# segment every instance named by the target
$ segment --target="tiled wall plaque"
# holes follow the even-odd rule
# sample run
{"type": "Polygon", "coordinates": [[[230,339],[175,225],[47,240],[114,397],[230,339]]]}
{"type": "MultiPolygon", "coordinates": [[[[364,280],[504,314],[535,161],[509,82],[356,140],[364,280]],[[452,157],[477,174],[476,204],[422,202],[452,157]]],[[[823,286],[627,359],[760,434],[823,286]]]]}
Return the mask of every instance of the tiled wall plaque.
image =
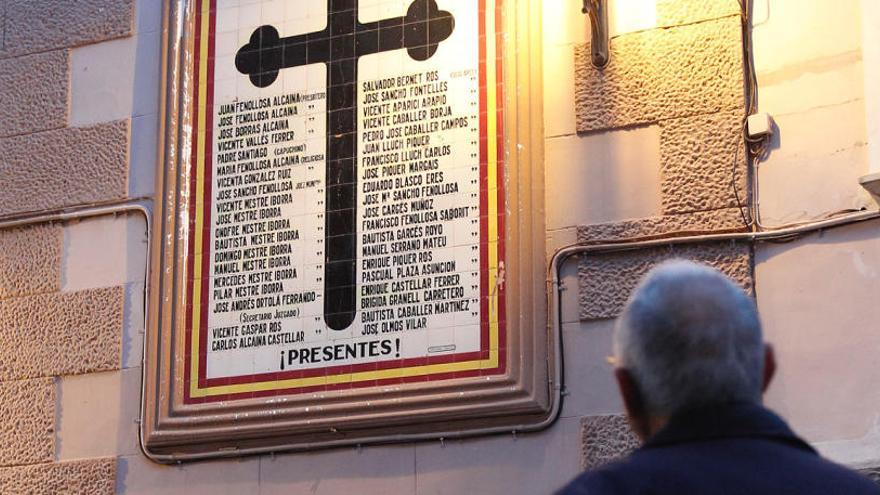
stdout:
{"type": "Polygon", "coordinates": [[[516,9],[496,0],[195,0],[175,5],[169,15],[184,20],[180,34],[169,24],[169,61],[164,197],[156,219],[167,235],[154,242],[154,260],[163,268],[154,279],[152,305],[155,331],[146,345],[148,358],[145,441],[157,458],[186,458],[229,453],[379,441],[386,436],[424,438],[453,426],[453,434],[545,421],[552,404],[549,344],[532,300],[525,310],[529,323],[510,320],[522,288],[510,284],[535,284],[531,270],[543,264],[543,252],[516,252],[530,264],[524,273],[510,273],[519,263],[507,260],[524,228],[506,228],[516,218],[530,230],[543,224],[509,213],[511,201],[532,201],[507,191],[519,160],[509,154],[520,107],[504,79],[515,66],[517,43],[505,42],[506,26],[516,27],[516,9]],[[455,389],[465,393],[445,405],[462,413],[437,412],[415,419],[411,413],[436,408],[433,401],[455,389]],[[341,434],[347,417],[356,418],[356,433],[341,434]],[[480,412],[499,401],[516,406],[480,412]],[[201,431],[206,437],[185,438],[187,432],[201,431]],[[246,421],[236,412],[255,411],[246,421]]]}

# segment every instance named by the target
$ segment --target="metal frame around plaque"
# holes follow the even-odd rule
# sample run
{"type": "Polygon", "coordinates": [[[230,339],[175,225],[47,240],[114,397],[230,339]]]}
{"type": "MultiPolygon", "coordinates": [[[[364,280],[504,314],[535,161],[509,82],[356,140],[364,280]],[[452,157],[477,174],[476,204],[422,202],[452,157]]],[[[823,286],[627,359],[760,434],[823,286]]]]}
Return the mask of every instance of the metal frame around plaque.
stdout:
{"type": "Polygon", "coordinates": [[[148,305],[148,329],[145,346],[140,442],[147,457],[163,463],[209,458],[354,445],[460,437],[492,433],[536,431],[547,427],[557,418],[560,402],[560,366],[557,340],[547,325],[543,152],[541,45],[541,2],[537,0],[506,0],[498,17],[503,35],[497,37],[503,53],[499,67],[503,77],[503,125],[505,264],[502,275],[506,346],[501,374],[449,376],[437,381],[417,381],[309,391],[302,393],[220,397],[210,401],[188,401],[185,351],[189,342],[187,330],[187,266],[189,254],[185,232],[191,198],[186,193],[192,148],[194,85],[191,79],[195,58],[194,33],[198,0],[166,2],[163,35],[163,72],[162,129],[157,174],[148,305]]]}

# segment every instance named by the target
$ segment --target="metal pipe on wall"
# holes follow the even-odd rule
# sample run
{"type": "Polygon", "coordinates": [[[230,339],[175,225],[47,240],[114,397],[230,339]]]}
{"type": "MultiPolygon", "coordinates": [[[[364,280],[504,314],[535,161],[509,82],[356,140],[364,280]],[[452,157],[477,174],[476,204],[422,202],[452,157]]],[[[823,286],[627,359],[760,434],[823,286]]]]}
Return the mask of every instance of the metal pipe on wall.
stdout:
{"type": "MultiPolygon", "coordinates": [[[[143,216],[145,223],[145,235],[149,247],[152,234],[152,213],[149,198],[137,198],[118,202],[94,203],[87,205],[65,209],[32,213],[3,217],[0,221],[0,230],[25,227],[43,223],[72,221],[103,216],[135,213],[143,216]]],[[[143,294],[144,307],[143,331],[145,343],[148,325],[146,306],[149,300],[150,254],[148,251],[145,257],[143,294]]],[[[141,355],[141,368],[143,372],[144,355],[141,355]]],[[[139,435],[139,446],[142,442],[139,435]]]]}
{"type": "Polygon", "coordinates": [[[561,279],[561,271],[566,261],[573,258],[589,254],[623,252],[663,246],[729,241],[734,242],[748,242],[753,243],[792,240],[810,233],[857,223],[880,219],[880,211],[863,211],[839,216],[835,218],[802,224],[796,224],[771,230],[750,232],[688,235],[677,236],[673,234],[662,238],[638,238],[630,240],[613,240],[578,243],[563,247],[556,251],[549,264],[548,283],[548,331],[551,337],[555,337],[558,355],[556,360],[561,366],[560,373],[562,390],[560,404],[565,398],[563,357],[564,345],[562,328],[561,279]]]}

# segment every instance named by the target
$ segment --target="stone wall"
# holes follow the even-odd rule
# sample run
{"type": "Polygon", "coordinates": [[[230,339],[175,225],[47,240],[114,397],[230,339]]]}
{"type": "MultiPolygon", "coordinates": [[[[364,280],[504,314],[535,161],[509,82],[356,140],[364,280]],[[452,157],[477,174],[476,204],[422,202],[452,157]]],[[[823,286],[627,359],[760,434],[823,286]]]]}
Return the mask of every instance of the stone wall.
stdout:
{"type": "MultiPolygon", "coordinates": [[[[747,229],[740,209],[748,199],[747,172],[741,128],[745,112],[741,15],[736,0],[709,1],[662,1],[656,3],[656,26],[635,32],[619,33],[611,39],[611,63],[602,71],[590,66],[590,45],[576,45],[574,52],[575,76],[576,130],[580,140],[589,135],[608,136],[641,128],[655,128],[659,151],[640,166],[654,169],[652,187],[657,198],[652,208],[637,216],[618,215],[609,221],[579,224],[576,238],[582,242],[613,241],[690,234],[741,231],[747,229]]],[[[754,286],[752,248],[746,244],[718,243],[712,244],[657,248],[585,257],[578,269],[579,288],[578,307],[581,321],[616,318],[637,281],[652,267],[670,258],[686,258],[714,266],[740,283],[750,293],[754,286]]],[[[621,439],[622,417],[612,415],[600,415],[584,418],[582,465],[591,467],[626,452],[633,443],[621,439]]],[[[613,158],[601,166],[618,167],[613,158]]]]}
{"type": "MultiPolygon", "coordinates": [[[[143,220],[135,214],[0,229],[0,453],[0,493],[303,493],[486,494],[549,493],[582,470],[618,457],[635,447],[606,357],[610,352],[613,320],[638,278],[653,265],[675,255],[715,264],[755,294],[780,360],[779,376],[767,399],[810,441],[838,461],[867,468],[876,465],[880,433],[875,421],[880,402],[876,393],[879,307],[873,299],[880,289],[880,242],[876,223],[825,232],[789,244],[755,247],[726,243],[653,249],[592,257],[564,266],[562,308],[566,390],[559,421],[542,433],[272,455],[167,466],[152,463],[139,451],[137,433],[147,240],[143,220]]],[[[603,71],[592,70],[587,59],[589,33],[580,0],[542,1],[547,259],[559,247],[581,241],[617,240],[700,232],[731,232],[744,228],[733,185],[744,202],[746,172],[739,131],[743,112],[741,36],[737,0],[612,0],[618,16],[648,8],[650,21],[632,28],[614,22],[611,65],[603,71]]],[[[158,132],[161,0],[0,0],[0,217],[153,196],[158,132]]],[[[821,15],[817,0],[768,0],[757,4],[755,36],[762,109],[775,114],[779,128],[769,160],[761,166],[765,222],[787,222],[866,204],[851,178],[867,171],[858,0],[842,0],[821,15]]]]}
{"type": "MultiPolygon", "coordinates": [[[[592,69],[578,33],[561,46],[571,50],[570,54],[546,57],[553,63],[575,56],[574,96],[580,104],[561,122],[549,122],[548,154],[554,162],[567,162],[556,182],[576,199],[555,201],[563,207],[550,207],[549,250],[568,242],[617,240],[687,233],[736,231],[744,228],[736,197],[746,200],[746,170],[740,136],[743,99],[733,88],[742,84],[741,56],[734,51],[740,40],[736,2],[711,2],[618,0],[615,5],[656,5],[656,22],[632,32],[616,32],[612,42],[612,63],[603,73],[592,69]],[[648,104],[635,105],[632,94],[648,104]]],[[[880,308],[868,300],[877,294],[878,226],[874,223],[821,232],[787,244],[736,245],[727,243],[629,252],[587,257],[577,269],[567,268],[566,288],[579,288],[565,300],[566,342],[584,347],[567,351],[567,363],[579,359],[574,375],[579,385],[571,390],[563,415],[584,415],[585,466],[607,458],[614,445],[622,445],[614,413],[623,409],[613,398],[614,384],[602,360],[610,350],[611,322],[640,276],[658,262],[676,255],[707,262],[731,275],[756,297],[768,340],[774,344],[780,366],[765,401],[826,456],[853,467],[880,465],[877,413],[880,406],[872,384],[879,378],[874,356],[880,345],[875,328],[880,308]]],[[[760,218],[768,227],[823,218],[848,210],[877,207],[857,184],[858,177],[872,170],[868,150],[878,146],[866,126],[872,124],[871,88],[866,88],[872,52],[862,42],[874,38],[862,1],[843,0],[830,13],[809,0],[766,0],[754,2],[754,54],[759,90],[759,110],[772,114],[775,124],[768,155],[758,166],[760,218]]]]}
{"type": "MultiPolygon", "coordinates": [[[[0,493],[115,493],[117,473],[115,451],[67,455],[76,442],[69,422],[82,413],[82,402],[94,401],[102,407],[112,407],[113,400],[104,389],[88,386],[74,397],[68,383],[90,383],[123,373],[128,320],[137,306],[137,291],[117,275],[100,283],[78,283],[83,258],[74,249],[84,243],[92,258],[114,259],[127,256],[128,244],[107,244],[103,238],[81,235],[84,225],[94,225],[94,221],[50,222],[0,229],[0,418],[0,493]]],[[[100,93],[106,107],[118,103],[116,97],[127,90],[105,74],[101,84],[82,86],[80,75],[92,69],[79,53],[96,43],[136,43],[145,27],[136,21],[152,16],[157,41],[159,4],[136,13],[134,0],[88,0],[75,2],[51,0],[4,0],[0,4],[0,219],[97,203],[118,202],[130,198],[130,152],[132,145],[132,120],[140,115],[129,111],[78,122],[79,112],[71,103],[88,93],[100,93]]],[[[123,217],[103,221],[125,225],[132,221],[143,239],[143,220],[123,217]]],[[[101,442],[103,437],[116,442],[115,432],[104,430],[78,442],[101,442]]],[[[82,420],[101,424],[103,420],[94,416],[82,420]]],[[[136,450],[136,436],[128,440],[136,450]]],[[[128,397],[136,404],[137,392],[128,397]]]]}

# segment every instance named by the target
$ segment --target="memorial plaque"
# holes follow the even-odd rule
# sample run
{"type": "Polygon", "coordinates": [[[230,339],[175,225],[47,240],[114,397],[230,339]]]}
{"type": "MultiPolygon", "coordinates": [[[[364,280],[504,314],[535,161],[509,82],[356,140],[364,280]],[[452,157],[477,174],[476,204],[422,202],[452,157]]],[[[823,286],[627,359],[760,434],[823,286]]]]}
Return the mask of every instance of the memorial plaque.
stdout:
{"type": "Polygon", "coordinates": [[[503,372],[504,323],[498,318],[504,285],[496,283],[503,267],[502,174],[498,57],[493,21],[485,16],[495,12],[494,0],[452,2],[442,10],[434,0],[310,2],[259,2],[227,8],[201,0],[196,22],[197,108],[192,182],[194,233],[191,239],[192,278],[188,401],[217,400],[257,394],[300,393],[318,389],[372,386],[391,380],[429,380],[503,372]],[[253,10],[264,24],[254,29],[243,22],[242,9],[253,10]]]}
{"type": "MultiPolygon", "coordinates": [[[[156,217],[179,241],[159,240],[155,259],[167,269],[158,277],[174,286],[166,294],[178,302],[177,311],[160,300],[153,301],[157,319],[169,322],[155,339],[155,382],[169,384],[171,417],[189,417],[197,424],[203,407],[214,412],[283,402],[279,418],[347,398],[356,414],[359,399],[386,394],[412,395],[414,407],[438,391],[461,386],[475,391],[522,382],[522,357],[508,358],[522,346],[523,336],[510,340],[507,312],[507,183],[505,127],[504,12],[502,0],[197,0],[176,5],[185,21],[180,40],[190,42],[178,60],[184,88],[168,83],[169,95],[181,90],[190,97],[171,105],[181,121],[178,135],[169,129],[169,147],[180,152],[177,166],[164,165],[177,182],[165,184],[164,210],[177,215],[156,217]]],[[[546,416],[547,406],[530,397],[531,415],[546,416]]],[[[251,440],[239,430],[229,438],[251,440]]]]}

